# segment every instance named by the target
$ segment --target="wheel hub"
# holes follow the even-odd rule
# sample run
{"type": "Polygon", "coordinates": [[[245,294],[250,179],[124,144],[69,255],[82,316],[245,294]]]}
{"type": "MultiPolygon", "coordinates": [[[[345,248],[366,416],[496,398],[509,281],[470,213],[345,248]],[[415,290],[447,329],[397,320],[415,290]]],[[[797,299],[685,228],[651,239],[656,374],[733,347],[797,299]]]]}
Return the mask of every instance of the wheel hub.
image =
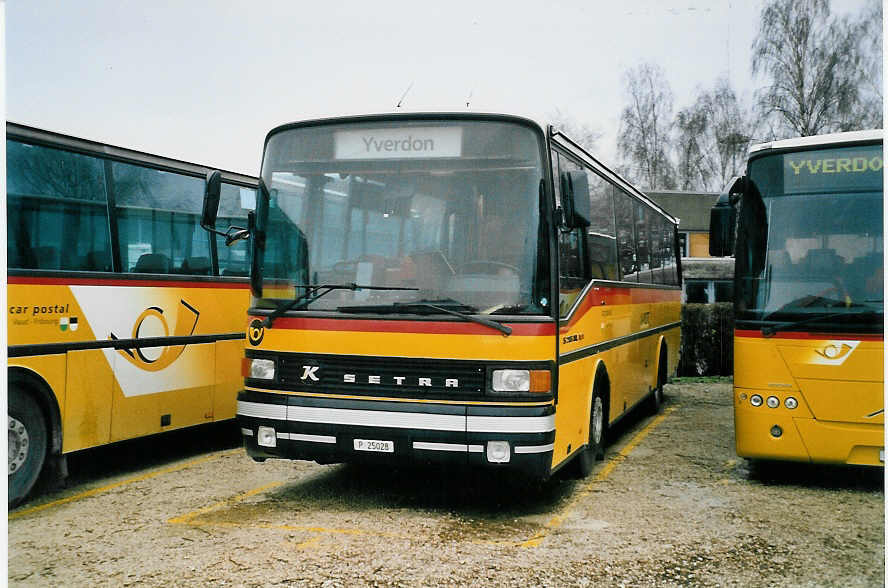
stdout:
{"type": "Polygon", "coordinates": [[[9,475],[15,474],[24,464],[27,458],[30,439],[26,428],[23,423],[8,415],[8,457],[9,475]]]}

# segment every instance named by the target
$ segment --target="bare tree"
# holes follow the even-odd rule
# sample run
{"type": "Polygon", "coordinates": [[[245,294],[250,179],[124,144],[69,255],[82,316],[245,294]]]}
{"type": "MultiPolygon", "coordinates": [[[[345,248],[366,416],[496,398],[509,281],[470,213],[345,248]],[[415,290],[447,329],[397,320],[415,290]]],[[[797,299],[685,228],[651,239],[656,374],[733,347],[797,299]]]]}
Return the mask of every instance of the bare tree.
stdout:
{"type": "Polygon", "coordinates": [[[713,89],[700,92],[694,104],[680,111],[676,117],[675,127],[677,132],[676,145],[678,186],[684,190],[720,190],[731,177],[739,173],[744,162],[754,125],[749,114],[741,104],[727,79],[718,79],[713,89]]]}
{"type": "Polygon", "coordinates": [[[882,0],[869,0],[854,25],[861,43],[861,50],[863,82],[860,89],[861,95],[862,110],[867,118],[864,122],[864,128],[883,128],[883,5],[882,0]]]}
{"type": "Polygon", "coordinates": [[[625,74],[624,83],[628,105],[622,110],[617,144],[619,156],[623,162],[622,170],[631,179],[647,188],[672,189],[676,187],[674,170],[669,158],[671,147],[671,135],[673,95],[669,84],[659,66],[652,64],[643,64],[625,74]]]}
{"type": "Polygon", "coordinates": [[[556,130],[562,131],[572,140],[591,153],[595,153],[598,146],[598,142],[604,133],[595,130],[586,123],[578,121],[570,115],[557,108],[547,116],[549,120],[556,130]]]}
{"type": "Polygon", "coordinates": [[[762,10],[758,34],[752,45],[752,73],[767,76],[769,84],[758,93],[758,105],[763,115],[776,116],[783,133],[805,136],[828,132],[858,129],[864,127],[866,117],[860,105],[861,63],[861,41],[858,28],[848,19],[831,16],[829,0],[770,0],[762,10]]]}

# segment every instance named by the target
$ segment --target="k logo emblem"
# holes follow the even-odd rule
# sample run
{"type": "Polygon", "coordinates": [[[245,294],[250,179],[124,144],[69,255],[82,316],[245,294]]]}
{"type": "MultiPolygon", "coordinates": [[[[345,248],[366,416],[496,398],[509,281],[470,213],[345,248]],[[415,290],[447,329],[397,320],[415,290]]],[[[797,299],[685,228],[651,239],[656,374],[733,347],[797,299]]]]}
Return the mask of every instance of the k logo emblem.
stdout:
{"type": "Polygon", "coordinates": [[[258,319],[253,319],[249,325],[247,334],[250,345],[256,346],[260,344],[264,336],[264,328],[262,320],[258,319]]]}

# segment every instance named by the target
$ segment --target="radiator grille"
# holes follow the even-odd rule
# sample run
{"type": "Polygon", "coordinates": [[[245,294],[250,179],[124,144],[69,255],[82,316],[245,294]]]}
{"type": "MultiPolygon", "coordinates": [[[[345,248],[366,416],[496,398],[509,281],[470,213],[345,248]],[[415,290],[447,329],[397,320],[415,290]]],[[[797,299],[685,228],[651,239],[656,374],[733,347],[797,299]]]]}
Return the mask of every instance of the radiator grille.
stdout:
{"type": "Polygon", "coordinates": [[[327,356],[292,354],[278,355],[278,381],[283,389],[311,391],[321,393],[357,395],[381,395],[401,397],[434,398],[477,396],[483,394],[486,378],[485,368],[483,363],[453,360],[412,359],[406,358],[373,358],[350,356],[327,356]]]}

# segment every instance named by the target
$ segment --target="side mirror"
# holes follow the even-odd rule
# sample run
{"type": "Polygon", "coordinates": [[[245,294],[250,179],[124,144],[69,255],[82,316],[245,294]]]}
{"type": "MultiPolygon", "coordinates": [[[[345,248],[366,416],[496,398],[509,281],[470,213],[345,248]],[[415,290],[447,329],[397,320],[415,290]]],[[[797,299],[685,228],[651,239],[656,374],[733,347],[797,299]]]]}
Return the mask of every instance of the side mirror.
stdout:
{"type": "Polygon", "coordinates": [[[589,226],[591,218],[591,206],[589,194],[588,180],[586,174],[581,171],[570,171],[561,173],[562,191],[562,206],[564,213],[564,225],[569,229],[589,226]]]}
{"type": "Polygon", "coordinates": [[[207,230],[214,231],[220,200],[222,178],[222,174],[217,169],[208,173],[206,179],[205,190],[201,220],[201,227],[207,230]]]}
{"type": "Polygon", "coordinates": [[[716,203],[710,211],[710,229],[709,250],[710,256],[728,256],[733,254],[735,243],[736,211],[735,205],[742,194],[745,184],[745,177],[739,176],[733,178],[725,189],[720,195],[716,203]]]}

